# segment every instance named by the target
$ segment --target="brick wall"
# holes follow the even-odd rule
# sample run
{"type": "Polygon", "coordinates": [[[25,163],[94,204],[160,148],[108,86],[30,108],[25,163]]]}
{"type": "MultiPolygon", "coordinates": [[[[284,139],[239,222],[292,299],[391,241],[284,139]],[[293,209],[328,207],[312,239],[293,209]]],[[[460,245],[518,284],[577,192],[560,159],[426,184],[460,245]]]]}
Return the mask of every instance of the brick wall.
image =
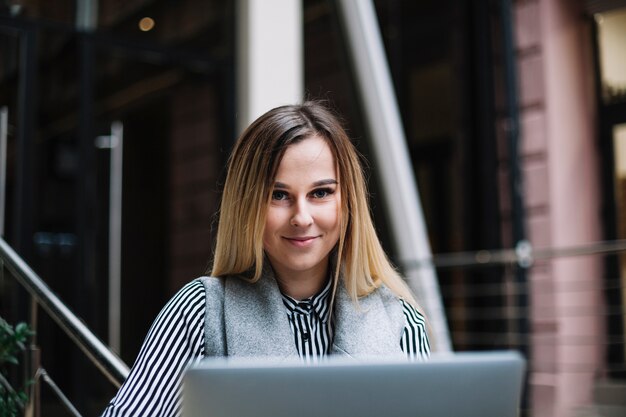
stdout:
{"type": "MultiPolygon", "coordinates": [[[[515,4],[515,30],[518,78],[520,97],[520,147],[524,192],[527,236],[535,248],[571,246],[601,240],[598,155],[595,147],[593,77],[591,46],[592,37],[588,21],[577,3],[558,0],[518,0],[515,4]]],[[[564,291],[571,280],[599,281],[603,278],[599,259],[551,259],[535,263],[528,276],[530,289],[531,357],[529,365],[530,398],[533,417],[572,416],[577,408],[591,401],[593,383],[602,366],[601,354],[604,344],[602,316],[580,317],[567,313],[580,308],[602,311],[602,302],[595,292],[575,293],[564,291]],[[582,347],[571,345],[572,336],[584,336],[596,342],[582,347]]],[[[508,192],[508,165],[504,130],[505,122],[501,119],[498,125],[500,148],[500,175],[504,232],[510,229],[510,207],[508,192]]],[[[514,244],[509,236],[502,236],[506,247],[514,244]]]]}
{"type": "Polygon", "coordinates": [[[213,234],[212,225],[219,201],[219,187],[217,183],[223,168],[224,158],[219,139],[219,116],[216,92],[209,86],[201,87],[190,85],[178,90],[173,100],[170,157],[171,170],[170,177],[170,264],[169,292],[173,293],[188,281],[204,273],[211,255],[213,234]]]}

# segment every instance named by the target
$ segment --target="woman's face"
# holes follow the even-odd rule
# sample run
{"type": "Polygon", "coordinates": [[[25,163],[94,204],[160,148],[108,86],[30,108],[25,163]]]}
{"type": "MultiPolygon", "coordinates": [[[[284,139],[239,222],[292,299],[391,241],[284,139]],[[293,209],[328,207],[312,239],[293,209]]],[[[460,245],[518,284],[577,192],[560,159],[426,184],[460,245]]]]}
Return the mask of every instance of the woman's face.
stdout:
{"type": "Polygon", "coordinates": [[[329,254],[339,239],[340,227],[340,190],[337,180],[334,157],[326,141],[319,137],[313,136],[287,148],[278,168],[266,221],[263,239],[265,251],[280,281],[299,279],[326,277],[329,254]]]}

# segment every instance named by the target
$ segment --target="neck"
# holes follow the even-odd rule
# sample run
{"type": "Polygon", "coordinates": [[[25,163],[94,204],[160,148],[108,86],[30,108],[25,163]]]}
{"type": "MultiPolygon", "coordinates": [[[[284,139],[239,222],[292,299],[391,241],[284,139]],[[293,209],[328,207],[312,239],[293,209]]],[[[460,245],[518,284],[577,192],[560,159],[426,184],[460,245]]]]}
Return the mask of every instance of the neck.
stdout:
{"type": "Polygon", "coordinates": [[[327,265],[318,271],[307,271],[299,272],[297,271],[281,272],[275,269],[275,276],[281,292],[296,300],[303,300],[311,297],[320,292],[326,283],[328,276],[328,270],[327,265]]]}

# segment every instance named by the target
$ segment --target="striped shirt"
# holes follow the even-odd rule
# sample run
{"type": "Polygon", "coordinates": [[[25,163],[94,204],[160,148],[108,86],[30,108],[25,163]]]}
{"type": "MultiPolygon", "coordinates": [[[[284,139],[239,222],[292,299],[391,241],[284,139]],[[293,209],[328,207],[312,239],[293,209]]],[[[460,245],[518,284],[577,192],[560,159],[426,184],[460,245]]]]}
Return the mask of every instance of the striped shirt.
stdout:
{"type": "MultiPolygon", "coordinates": [[[[199,280],[194,280],[182,288],[166,305],[156,318],[148,333],[133,367],[127,379],[104,412],[102,417],[129,416],[180,416],[182,405],[182,376],[187,367],[199,361],[205,356],[204,348],[205,288],[199,280]]],[[[317,295],[305,301],[311,307],[300,306],[304,301],[297,301],[283,295],[283,300],[298,352],[304,360],[311,361],[316,357],[328,354],[332,341],[332,326],[328,326],[330,298],[330,284],[317,295]]],[[[411,359],[424,359],[429,356],[430,350],[424,317],[411,305],[400,298],[405,319],[405,329],[399,342],[402,349],[411,359]]]]}
{"type": "Polygon", "coordinates": [[[282,294],[283,303],[286,308],[287,317],[290,325],[296,348],[300,356],[308,362],[315,361],[320,357],[325,356],[330,353],[333,337],[333,327],[330,322],[330,305],[331,281],[329,280],[327,284],[319,294],[304,300],[298,301],[283,293],[282,294]]]}
{"type": "MultiPolygon", "coordinates": [[[[296,347],[301,358],[309,362],[315,362],[320,357],[328,355],[332,346],[333,334],[333,326],[330,317],[330,306],[331,282],[330,279],[325,287],[316,295],[307,299],[298,301],[283,293],[282,297],[296,347]]],[[[405,325],[400,342],[400,346],[410,359],[426,359],[430,353],[430,349],[424,317],[410,304],[399,298],[405,319],[405,325]]]]}

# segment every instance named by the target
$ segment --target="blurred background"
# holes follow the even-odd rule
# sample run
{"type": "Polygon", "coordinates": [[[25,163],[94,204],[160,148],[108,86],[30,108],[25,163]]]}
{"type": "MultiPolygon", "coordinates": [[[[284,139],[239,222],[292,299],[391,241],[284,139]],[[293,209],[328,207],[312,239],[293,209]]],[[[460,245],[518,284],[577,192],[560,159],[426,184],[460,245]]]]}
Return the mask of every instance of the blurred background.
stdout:
{"type": "MultiPolygon", "coordinates": [[[[533,416],[623,416],[626,409],[626,209],[626,0],[374,0],[373,4],[404,132],[406,149],[417,186],[433,259],[403,259],[390,230],[390,219],[376,159],[346,27],[337,0],[272,1],[260,3],[276,27],[284,23],[279,11],[298,5],[292,21],[296,54],[278,49],[276,72],[294,60],[302,64],[296,77],[300,97],[326,100],[342,115],[351,136],[370,164],[371,207],[381,239],[400,269],[435,268],[451,344],[454,351],[518,349],[529,359],[522,415],[533,416]]],[[[248,113],[241,67],[254,68],[242,55],[242,37],[252,31],[244,19],[254,19],[253,0],[0,0],[0,140],[1,234],[6,241],[85,324],[130,366],[159,308],[185,283],[205,272],[210,259],[226,159],[241,127],[253,119],[248,113]]],[[[0,283],[0,315],[11,323],[35,320],[41,364],[82,415],[97,415],[116,391],[44,311],[33,309],[28,294],[4,268],[0,283]]],[[[41,385],[41,401],[45,416],[71,415],[51,387],[41,385]]],[[[266,80],[267,88],[280,90],[277,80],[266,80]]]]}

